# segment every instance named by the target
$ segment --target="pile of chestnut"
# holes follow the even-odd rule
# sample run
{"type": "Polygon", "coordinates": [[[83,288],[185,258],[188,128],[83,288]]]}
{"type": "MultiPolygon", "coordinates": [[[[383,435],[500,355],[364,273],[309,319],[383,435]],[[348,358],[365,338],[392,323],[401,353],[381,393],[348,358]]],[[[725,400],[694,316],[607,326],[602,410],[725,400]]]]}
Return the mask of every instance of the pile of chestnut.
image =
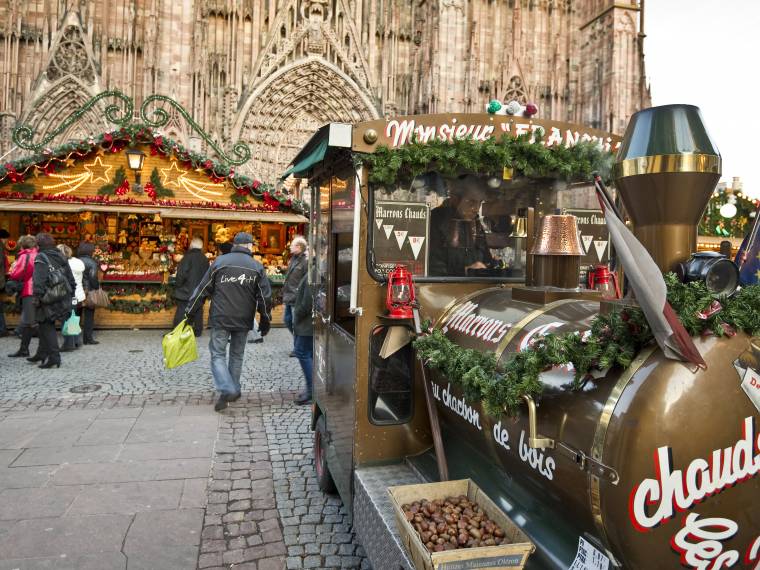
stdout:
{"type": "Polygon", "coordinates": [[[430,552],[438,552],[460,548],[482,547],[500,545],[504,540],[504,530],[491,520],[484,510],[465,495],[430,501],[424,499],[401,506],[406,519],[417,531],[423,543],[430,552]]]}

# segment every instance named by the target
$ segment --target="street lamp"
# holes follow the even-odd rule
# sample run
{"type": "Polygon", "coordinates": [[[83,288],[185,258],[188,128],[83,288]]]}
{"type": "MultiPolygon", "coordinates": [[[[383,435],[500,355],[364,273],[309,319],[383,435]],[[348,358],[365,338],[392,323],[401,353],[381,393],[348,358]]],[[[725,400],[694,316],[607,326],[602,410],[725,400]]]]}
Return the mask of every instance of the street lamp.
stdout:
{"type": "Polygon", "coordinates": [[[143,187],[141,183],[141,172],[145,157],[145,153],[138,149],[134,148],[130,148],[125,151],[127,156],[130,169],[134,172],[135,178],[135,182],[132,187],[132,192],[139,194],[143,192],[143,187]]]}

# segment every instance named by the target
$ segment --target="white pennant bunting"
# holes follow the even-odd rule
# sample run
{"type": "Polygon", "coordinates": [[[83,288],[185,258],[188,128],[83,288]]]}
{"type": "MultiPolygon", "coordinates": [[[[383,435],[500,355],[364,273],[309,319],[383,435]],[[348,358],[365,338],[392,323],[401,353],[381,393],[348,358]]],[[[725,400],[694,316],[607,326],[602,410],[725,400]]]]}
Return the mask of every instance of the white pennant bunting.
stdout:
{"type": "Polygon", "coordinates": [[[602,260],[608,244],[608,240],[594,240],[594,246],[598,257],[601,262],[602,260]]]}
{"type": "Polygon", "coordinates": [[[408,233],[408,231],[406,230],[398,230],[394,232],[398,245],[399,249],[402,249],[405,240],[408,233]]]}
{"type": "Polygon", "coordinates": [[[378,229],[380,229],[382,225],[383,219],[376,219],[375,222],[377,226],[378,229]]]}
{"type": "Polygon", "coordinates": [[[588,254],[590,250],[591,244],[593,240],[593,235],[581,235],[582,244],[584,249],[585,254],[588,254]]]}
{"type": "Polygon", "coordinates": [[[417,259],[420,252],[422,246],[425,240],[425,236],[409,236],[409,241],[415,260],[417,259]]]}
{"type": "Polygon", "coordinates": [[[394,225],[383,225],[383,229],[385,233],[386,237],[386,239],[389,239],[393,230],[394,225]]]}

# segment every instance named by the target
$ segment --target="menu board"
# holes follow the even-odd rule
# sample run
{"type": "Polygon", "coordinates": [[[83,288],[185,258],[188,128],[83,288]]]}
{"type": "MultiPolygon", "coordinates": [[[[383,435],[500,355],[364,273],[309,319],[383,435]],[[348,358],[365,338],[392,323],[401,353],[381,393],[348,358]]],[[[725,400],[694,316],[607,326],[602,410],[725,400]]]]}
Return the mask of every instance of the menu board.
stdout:
{"type": "Polygon", "coordinates": [[[588,285],[588,269],[596,265],[609,263],[610,242],[608,229],[602,210],[592,209],[565,209],[564,213],[576,216],[580,239],[584,254],[581,260],[580,283],[583,287],[588,285]]]}
{"type": "Polygon", "coordinates": [[[373,226],[373,246],[375,269],[380,275],[387,275],[396,264],[404,264],[413,275],[422,276],[427,275],[430,208],[427,204],[414,202],[388,201],[375,201],[373,226]]]}

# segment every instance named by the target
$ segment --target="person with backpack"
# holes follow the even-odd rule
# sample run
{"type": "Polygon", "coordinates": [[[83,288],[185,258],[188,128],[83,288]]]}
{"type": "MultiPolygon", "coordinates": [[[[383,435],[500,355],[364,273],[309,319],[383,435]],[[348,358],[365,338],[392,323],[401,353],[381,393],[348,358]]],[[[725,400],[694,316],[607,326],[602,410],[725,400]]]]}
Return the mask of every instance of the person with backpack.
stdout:
{"type": "Polygon", "coordinates": [[[32,235],[24,235],[19,240],[20,251],[11,269],[9,277],[18,284],[17,294],[21,300],[21,314],[18,327],[21,332],[21,344],[18,351],[7,356],[12,357],[29,357],[29,347],[36,323],[32,281],[34,269],[34,262],[37,253],[36,240],[32,235]]]}
{"type": "Polygon", "coordinates": [[[41,362],[39,368],[46,369],[60,366],[61,360],[55,325],[56,321],[65,320],[71,313],[76,283],[68,262],[64,254],[57,249],[54,238],[49,233],[40,233],[36,236],[38,251],[34,264],[33,279],[33,292],[35,301],[36,319],[39,325],[39,344],[37,354],[27,359],[31,362],[41,362]]]}
{"type": "MultiPolygon", "coordinates": [[[[95,244],[88,242],[81,242],[77,250],[77,257],[84,263],[85,269],[82,282],[86,300],[89,293],[100,289],[100,283],[98,277],[98,264],[92,256],[95,250],[95,244]]],[[[96,306],[89,306],[86,301],[82,308],[81,325],[84,345],[96,345],[100,342],[94,339],[94,321],[96,306]]]]}

